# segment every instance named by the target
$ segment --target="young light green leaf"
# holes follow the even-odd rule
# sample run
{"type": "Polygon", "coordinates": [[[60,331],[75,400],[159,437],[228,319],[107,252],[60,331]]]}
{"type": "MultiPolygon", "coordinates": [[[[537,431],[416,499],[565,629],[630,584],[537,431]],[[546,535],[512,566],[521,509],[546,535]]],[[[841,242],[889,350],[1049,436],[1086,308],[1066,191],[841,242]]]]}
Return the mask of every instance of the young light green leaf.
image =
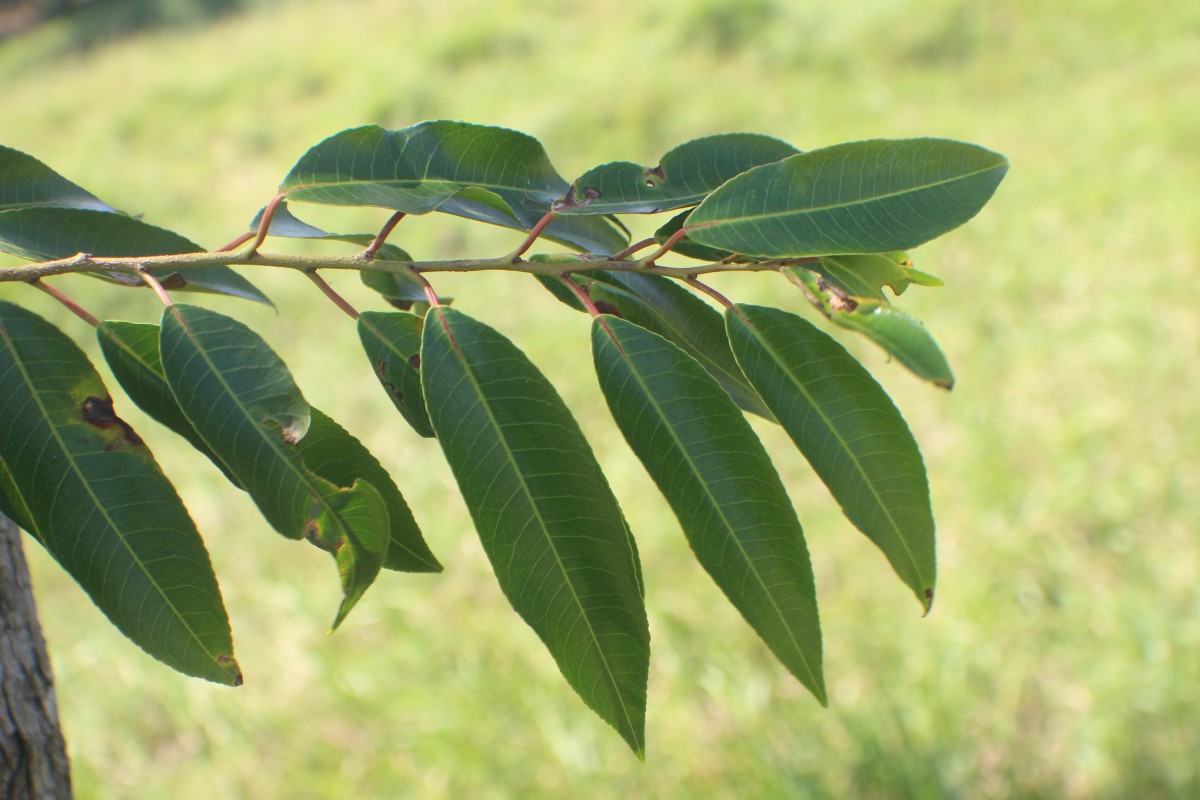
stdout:
{"type": "Polygon", "coordinates": [[[918,320],[892,306],[885,300],[864,300],[846,295],[837,285],[829,283],[821,274],[798,268],[789,268],[784,271],[790,280],[800,287],[811,304],[837,325],[861,333],[898,360],[916,376],[945,389],[952,389],[954,381],[952,372],[941,350],[931,335],[918,320]]]}
{"type": "Polygon", "coordinates": [[[758,134],[726,134],[700,138],[676,147],[664,155],[657,166],[645,167],[629,162],[618,162],[601,165],[586,172],[575,181],[565,195],[554,203],[554,210],[562,214],[655,213],[695,205],[727,180],[753,167],[775,162],[798,153],[797,149],[782,141],[758,134]]]}
{"type": "Polygon", "coordinates": [[[601,389],[622,433],[673,509],[700,563],[791,673],[825,705],[821,642],[814,579],[802,529],[781,481],[766,452],[746,420],[722,388],[694,359],[661,337],[623,319],[605,315],[592,324],[593,353],[601,389]]]}
{"type": "MultiPolygon", "coordinates": [[[[659,335],[683,349],[709,372],[742,409],[774,421],[773,415],[744,377],[731,352],[721,315],[710,306],[669,278],[637,273],[593,271],[573,275],[571,279],[583,287],[602,312],[618,316],[659,335]]],[[[584,310],[577,299],[558,279],[538,277],[545,287],[565,303],[578,310],[584,310]]]]}
{"type": "Polygon", "coordinates": [[[63,177],[37,159],[20,151],[0,145],[0,210],[38,206],[90,209],[105,212],[115,212],[113,208],[82,188],[63,177]]]}
{"type": "MultiPolygon", "coordinates": [[[[204,249],[180,235],[121,214],[93,210],[45,207],[34,207],[0,211],[0,250],[28,259],[37,261],[67,258],[82,252],[98,256],[145,256],[199,252],[204,249]]],[[[238,297],[270,305],[270,301],[246,279],[226,266],[181,268],[156,274],[167,289],[199,290],[238,297]]],[[[144,285],[137,277],[120,273],[88,273],[126,285],[144,285]]]]}
{"type": "Polygon", "coordinates": [[[776,163],[754,168],[728,181],[695,209],[687,222],[688,236],[697,243],[746,255],[768,257],[799,257],[849,253],[876,253],[911,249],[967,222],[988,202],[1009,167],[1003,156],[978,146],[950,140],[924,138],[903,140],[876,140],[842,144],[793,156],[776,163]]]}
{"type": "Polygon", "coordinates": [[[649,637],[636,550],[619,507],[576,422],[548,381],[511,342],[490,328],[453,309],[438,306],[427,314],[422,351],[422,381],[433,427],[461,491],[500,584],[515,609],[542,639],[570,685],[600,717],[616,729],[640,757],[644,754],[644,727],[649,655],[649,637]]]}
{"type": "Polygon", "coordinates": [[[377,489],[387,508],[390,534],[383,566],[396,571],[432,573],[442,571],[442,567],[430,551],[408,506],[389,474],[361,442],[316,408],[312,408],[310,429],[298,445],[306,467],[318,476],[336,485],[347,486],[360,479],[368,482],[377,489]]]}
{"type": "Polygon", "coordinates": [[[425,437],[434,437],[422,391],[420,373],[422,318],[410,313],[385,313],[368,311],[360,314],[357,323],[359,336],[365,352],[380,383],[397,409],[416,432],[425,437]]]}
{"type": "Polygon", "coordinates": [[[154,657],[181,672],[228,685],[241,684],[241,673],[234,658],[229,624],[213,570],[199,533],[172,487],[137,434],[116,415],[109,394],[87,358],[70,339],[40,317],[9,302],[0,303],[0,452],[18,496],[24,500],[25,523],[119,630],[154,657]]]}
{"type": "Polygon", "coordinates": [[[910,269],[910,264],[905,253],[847,255],[822,257],[818,262],[800,267],[786,267],[781,271],[792,280],[803,279],[804,272],[819,275],[831,290],[855,299],[889,302],[882,288],[887,285],[897,297],[903,293],[911,283],[918,283],[911,275],[917,271],[910,269]]]}
{"type": "Polygon", "coordinates": [[[196,449],[211,460],[234,484],[240,487],[236,478],[211,450],[179,407],[167,383],[162,369],[159,347],[160,329],[158,325],[105,320],[97,328],[97,336],[102,352],[114,375],[131,400],[151,417],[185,439],[196,449]]]}
{"type": "Polygon", "coordinates": [[[915,440],[893,402],[867,371],[841,346],[800,317],[777,309],[737,304],[726,313],[731,345],[742,369],[841,506],[848,519],[882,550],[901,579],[911,588],[927,611],[932,603],[936,581],[935,536],[925,468],[915,440]]]}
{"type": "Polygon", "coordinates": [[[307,540],[334,555],[339,567],[344,597],[333,626],[339,624],[374,579],[387,551],[389,524],[387,508],[377,488],[360,479],[343,488],[310,472],[296,444],[310,431],[311,410],[282,361],[255,332],[233,319],[198,307],[176,304],[164,311],[160,345],[164,375],[181,409],[218,458],[229,468],[275,530],[289,538],[307,540]]]}
{"type": "MultiPolygon", "coordinates": [[[[528,231],[549,211],[554,200],[567,191],[568,185],[554,169],[540,143],[527,135],[506,129],[446,121],[429,121],[396,131],[371,125],[343,131],[314,146],[298,161],[279,188],[292,200],[339,205],[386,207],[414,215],[438,211],[507,227],[528,231]]],[[[564,217],[554,220],[544,232],[547,238],[592,252],[609,254],[625,247],[628,238],[603,217],[580,219],[564,217]]]]}

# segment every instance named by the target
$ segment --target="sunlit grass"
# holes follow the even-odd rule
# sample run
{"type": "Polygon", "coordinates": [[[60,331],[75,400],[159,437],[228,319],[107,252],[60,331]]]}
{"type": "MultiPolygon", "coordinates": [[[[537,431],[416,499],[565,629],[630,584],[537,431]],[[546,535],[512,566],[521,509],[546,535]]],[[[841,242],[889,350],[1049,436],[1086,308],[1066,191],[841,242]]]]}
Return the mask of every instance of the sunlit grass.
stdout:
{"type": "MultiPolygon", "coordinates": [[[[115,205],[214,246],[238,233],[305,149],[327,134],[369,121],[397,127],[436,116],[511,126],[538,136],[568,178],[604,160],[652,161],[673,144],[709,133],[752,129],[810,147],[875,136],[946,135],[1001,150],[1014,165],[992,204],[968,226],[917,251],[918,266],[947,280],[944,290],[912,290],[901,299],[941,340],[959,379],[952,395],[919,384],[864,344],[845,338],[893,393],[926,453],[939,527],[940,596],[927,619],[871,545],[853,531],[781,432],[759,424],[804,521],[819,583],[831,707],[824,711],[778,666],[695,563],[670,514],[613,427],[587,366],[587,324],[518,275],[437,280],[459,307],[510,334],[550,376],[580,418],[623,503],[643,553],[653,645],[646,765],[583,707],[497,589],[436,445],[410,433],[375,385],[350,326],[296,275],[253,275],[281,310],[206,300],[256,326],[285,357],[309,397],[366,442],[393,472],[447,571],[441,576],[385,575],[334,637],[323,636],[338,601],[329,558],[276,536],[215,470],[126,405],[123,410],[151,445],[205,533],[228,604],[247,684],[236,692],[181,678],[136,651],[32,543],[38,597],[58,676],[60,705],[82,797],[220,797],[1189,796],[1200,792],[1194,754],[1200,750],[1200,412],[1200,237],[1195,186],[1200,185],[1200,16],[1186,3],[850,2],[837,5],[709,0],[552,4],[350,2],[279,2],[199,28],[148,32],[79,54],[59,27],[0,45],[0,142],[31,152],[115,205]]],[[[406,219],[395,238],[418,257],[506,252],[514,235],[453,220],[406,219]]],[[[74,278],[58,282],[102,315],[148,321],[158,315],[153,298],[74,278]]],[[[803,309],[794,289],[762,275],[713,281],[734,298],[803,309]]],[[[95,353],[88,331],[35,292],[5,285],[0,291],[53,318],[95,353]]],[[[309,216],[341,229],[374,227],[387,213],[313,211],[309,216]]],[[[331,278],[360,307],[379,307],[352,275],[331,278]]]]}

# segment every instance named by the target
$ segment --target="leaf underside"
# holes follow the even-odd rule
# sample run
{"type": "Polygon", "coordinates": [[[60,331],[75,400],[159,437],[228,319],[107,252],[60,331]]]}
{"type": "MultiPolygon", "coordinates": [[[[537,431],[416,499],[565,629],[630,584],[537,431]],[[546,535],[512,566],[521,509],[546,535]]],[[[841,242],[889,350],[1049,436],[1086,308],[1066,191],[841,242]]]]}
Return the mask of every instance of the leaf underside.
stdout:
{"type": "Polygon", "coordinates": [[[432,308],[426,317],[421,372],[431,422],[467,505],[498,580],[509,601],[543,641],[571,686],[600,717],[616,729],[640,758],[644,752],[644,726],[649,654],[649,637],[636,550],[619,507],[577,425],[551,385],[514,345],[495,331],[451,308],[432,308]]]}
{"type": "Polygon", "coordinates": [[[414,430],[423,437],[431,437],[435,434],[430,424],[421,385],[420,370],[420,355],[423,318],[404,312],[367,312],[360,313],[356,326],[361,342],[375,375],[395,407],[414,430]]]}
{"type": "Polygon", "coordinates": [[[593,351],[599,383],[619,428],[673,509],[700,563],[782,662],[824,705],[826,701],[815,585],[801,526],[770,458],[738,408],[715,380],[694,359],[666,340],[625,320],[606,315],[593,322],[593,351]]]}
{"type": "Polygon", "coordinates": [[[227,685],[241,684],[241,674],[233,655],[229,624],[208,554],[185,508],[138,435],[115,414],[107,390],[83,353],[63,334],[41,318],[10,303],[0,302],[0,457],[11,472],[8,494],[19,496],[28,528],[118,628],[155,658],[184,673],[227,685]]]}
{"type": "Polygon", "coordinates": [[[914,438],[888,395],[846,350],[801,317],[776,309],[738,303],[726,315],[731,345],[743,371],[841,506],[848,519],[883,551],[898,575],[928,610],[932,602],[936,577],[934,526],[924,465],[914,438]]]}

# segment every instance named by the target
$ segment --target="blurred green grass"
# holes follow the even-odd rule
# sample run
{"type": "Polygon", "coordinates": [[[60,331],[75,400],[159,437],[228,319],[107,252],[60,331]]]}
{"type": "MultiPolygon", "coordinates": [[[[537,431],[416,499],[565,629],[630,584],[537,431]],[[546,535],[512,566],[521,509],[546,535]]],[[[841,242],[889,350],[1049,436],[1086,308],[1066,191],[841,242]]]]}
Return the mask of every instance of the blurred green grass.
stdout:
{"type": "MultiPolygon", "coordinates": [[[[939,527],[941,576],[937,606],[926,620],[870,545],[853,531],[780,432],[760,425],[805,523],[819,584],[831,707],[822,711],[773,660],[694,563],[672,517],[611,424],[586,364],[587,324],[519,276],[439,277],[438,290],[514,338],[549,375],[581,419],[640,539],[653,639],[647,764],[642,765],[579,703],[497,589],[435,444],[415,437],[393,412],[361,358],[353,328],[295,275],[253,275],[281,310],[205,301],[256,326],[286,358],[312,402],[335,415],[390,467],[447,571],[439,576],[385,575],[334,638],[324,637],[338,594],[328,558],[270,533],[247,500],[126,403],[123,411],[152,446],[206,535],[229,607],[247,684],[234,692],[176,676],[126,643],[36,546],[29,547],[80,797],[1003,797],[1185,797],[1200,794],[1195,755],[1200,749],[1200,408],[1200,231],[1196,188],[1200,183],[1200,12],[1191,3],[858,1],[823,7],[770,0],[666,0],[657,4],[443,0],[439,3],[275,1],[201,27],[153,30],[80,52],[63,22],[0,44],[0,142],[33,153],[113,204],[214,246],[238,233],[304,149],[331,132],[370,121],[394,127],[438,116],[514,127],[539,137],[566,177],[609,159],[651,162],[672,145],[703,134],[752,129],[808,147],[877,136],[942,135],[978,142],[1007,154],[1014,167],[991,205],[966,227],[917,251],[918,266],[947,280],[945,289],[907,293],[902,302],[938,335],[960,379],[952,395],[922,386],[863,344],[847,339],[894,395],[926,452],[939,527]]],[[[515,236],[453,219],[407,219],[394,238],[419,257],[503,253],[515,236]]],[[[159,314],[153,298],[76,278],[58,281],[99,315],[149,321],[159,314]]],[[[781,281],[745,275],[713,282],[734,298],[801,309],[803,301],[781,281]]],[[[38,293],[5,284],[0,292],[56,320],[95,353],[88,331],[38,293]]],[[[315,211],[308,215],[335,228],[374,228],[387,213],[315,211]]],[[[360,307],[379,306],[351,275],[331,278],[360,307]]]]}

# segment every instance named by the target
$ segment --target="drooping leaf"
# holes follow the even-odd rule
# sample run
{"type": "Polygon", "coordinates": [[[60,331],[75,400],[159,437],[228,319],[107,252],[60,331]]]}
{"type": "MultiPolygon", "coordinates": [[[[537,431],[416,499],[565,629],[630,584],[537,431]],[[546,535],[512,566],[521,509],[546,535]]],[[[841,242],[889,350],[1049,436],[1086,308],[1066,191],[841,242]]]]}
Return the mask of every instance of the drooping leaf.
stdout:
{"type": "Polygon", "coordinates": [[[211,450],[180,408],[166,381],[163,372],[159,350],[160,329],[158,325],[105,320],[97,328],[97,336],[102,352],[114,375],[131,400],[151,417],[188,441],[192,446],[211,460],[234,484],[240,486],[236,478],[211,450]]]}
{"type": "Polygon", "coordinates": [[[863,300],[847,296],[816,273],[796,268],[788,273],[791,280],[801,287],[809,301],[830,320],[839,326],[859,332],[877,344],[917,376],[945,389],[953,389],[953,374],[940,347],[920,321],[892,306],[886,301],[863,300]]]}
{"type": "Polygon", "coordinates": [[[616,729],[640,757],[644,752],[644,725],[649,653],[649,637],[636,550],[618,505],[579,427],[547,380],[512,343],[492,329],[451,308],[435,307],[427,314],[422,351],[422,381],[433,427],[468,507],[499,582],[513,606],[542,639],[568,682],[593,710],[616,729]]]}
{"type": "MultiPolygon", "coordinates": [[[[289,199],[337,205],[386,207],[414,215],[438,211],[520,230],[530,230],[551,208],[552,202],[566,192],[568,185],[554,169],[540,143],[527,135],[506,129],[446,121],[430,121],[399,130],[388,130],[372,125],[343,131],[314,146],[295,165],[280,187],[289,199]]],[[[596,253],[611,253],[624,248],[629,239],[603,217],[587,218],[560,217],[550,224],[544,234],[547,238],[596,253]]]]}
{"type": "Polygon", "coordinates": [[[750,168],[775,162],[798,153],[797,149],[777,139],[757,134],[725,134],[700,138],[676,147],[664,155],[657,166],[645,167],[629,162],[618,162],[601,165],[586,172],[573,183],[566,195],[555,202],[554,209],[561,214],[655,213],[697,204],[723,183],[750,168]]]}
{"type": "Polygon", "coordinates": [[[357,324],[359,337],[376,376],[396,408],[417,433],[425,437],[434,437],[423,395],[420,375],[422,318],[410,313],[361,312],[357,324]]]}
{"type": "Polygon", "coordinates": [[[311,410],[282,361],[253,330],[223,315],[197,307],[177,304],[164,311],[160,346],[164,373],[181,409],[218,458],[229,468],[275,530],[290,539],[304,539],[333,554],[339,566],[344,596],[333,626],[337,627],[375,577],[386,553],[389,525],[386,505],[377,488],[360,479],[343,488],[314,474],[306,466],[297,444],[310,429],[311,410]]]}
{"type": "Polygon", "coordinates": [[[410,572],[441,572],[443,568],[430,551],[406,502],[389,474],[361,442],[316,408],[312,408],[311,424],[308,432],[298,445],[305,464],[311,472],[335,485],[348,486],[361,479],[368,482],[377,489],[387,508],[390,534],[383,566],[389,569],[410,572]]]}
{"type": "Polygon", "coordinates": [[[880,254],[846,255],[822,257],[818,262],[800,267],[785,267],[782,271],[790,278],[803,279],[805,272],[821,276],[830,288],[844,296],[862,300],[889,301],[882,289],[887,285],[895,295],[900,296],[914,281],[911,276],[916,271],[910,269],[906,253],[884,253],[880,254]]]}
{"type": "Polygon", "coordinates": [[[901,579],[912,589],[927,611],[932,602],[936,579],[935,534],[925,467],[914,438],[892,401],[859,362],[834,341],[800,317],[777,309],[739,304],[726,313],[731,345],[742,369],[841,506],[848,519],[882,550],[901,579]]]}
{"type": "MultiPolygon", "coordinates": [[[[744,377],[730,349],[721,315],[710,306],[669,278],[639,273],[591,271],[572,275],[572,280],[583,286],[601,311],[618,316],[655,333],[678,346],[700,363],[720,384],[742,409],[774,421],[773,415],[744,377]]],[[[556,279],[539,277],[540,281],[563,302],[580,311],[584,310],[576,297],[556,279]]]]}
{"type": "MultiPolygon", "coordinates": [[[[93,210],[46,207],[35,207],[0,211],[0,250],[34,261],[68,258],[82,252],[107,257],[162,255],[201,252],[203,248],[177,234],[121,214],[93,210]]],[[[190,267],[157,272],[157,276],[167,289],[191,289],[239,297],[270,305],[270,301],[245,278],[226,266],[190,267]]],[[[120,273],[88,273],[127,285],[143,285],[136,276],[120,273]]]]}
{"type": "Polygon", "coordinates": [[[793,156],[776,163],[754,168],[728,181],[695,209],[687,222],[688,236],[697,243],[748,255],[768,257],[798,257],[848,253],[876,253],[911,249],[968,221],[988,202],[1009,167],[1003,156],[975,145],[949,140],[924,138],[903,140],[875,140],[838,145],[793,156]]]}
{"type": "Polygon", "coordinates": [[[19,497],[24,499],[27,522],[49,552],[84,589],[116,627],[155,658],[184,673],[227,685],[241,684],[241,674],[233,655],[230,627],[213,570],[199,533],[172,487],[137,434],[115,413],[109,394],[87,358],[70,339],[40,317],[9,302],[0,302],[0,450],[19,497]]]}
{"type": "Polygon", "coordinates": [[[113,208],[82,188],[63,177],[37,159],[20,151],[0,145],[0,210],[37,206],[46,206],[89,209],[106,212],[114,212],[113,208]]]}
{"type": "Polygon", "coordinates": [[[699,561],[790,672],[824,704],[826,699],[822,670],[822,651],[814,579],[802,529],[781,481],[760,441],[725,391],[695,360],[665,339],[622,319],[605,315],[592,324],[593,353],[600,385],[619,428],[673,509],[699,561]]]}

